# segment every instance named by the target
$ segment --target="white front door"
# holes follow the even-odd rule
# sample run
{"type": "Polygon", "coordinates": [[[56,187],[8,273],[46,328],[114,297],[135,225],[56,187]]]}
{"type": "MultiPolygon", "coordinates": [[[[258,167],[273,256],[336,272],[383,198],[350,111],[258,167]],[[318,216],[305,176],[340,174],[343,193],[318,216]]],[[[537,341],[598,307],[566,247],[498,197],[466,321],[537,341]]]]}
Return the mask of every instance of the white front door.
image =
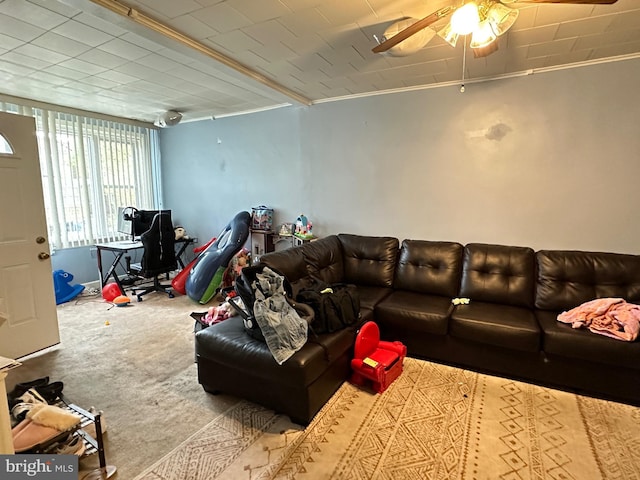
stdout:
{"type": "Polygon", "coordinates": [[[46,224],[34,118],[0,112],[0,356],[18,358],[59,343],[59,333],[46,224]]]}

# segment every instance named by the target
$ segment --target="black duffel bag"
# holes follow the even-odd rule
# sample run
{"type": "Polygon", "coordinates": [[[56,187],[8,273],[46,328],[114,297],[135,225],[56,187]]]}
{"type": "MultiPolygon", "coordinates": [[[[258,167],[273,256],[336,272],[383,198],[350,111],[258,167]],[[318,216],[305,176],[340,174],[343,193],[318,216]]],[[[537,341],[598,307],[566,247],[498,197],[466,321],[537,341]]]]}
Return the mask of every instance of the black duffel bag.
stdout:
{"type": "Polygon", "coordinates": [[[311,306],[315,314],[314,319],[309,328],[316,334],[331,333],[349,327],[357,325],[360,319],[360,300],[355,285],[340,283],[329,284],[315,279],[311,286],[301,289],[296,296],[296,301],[311,306]]]}

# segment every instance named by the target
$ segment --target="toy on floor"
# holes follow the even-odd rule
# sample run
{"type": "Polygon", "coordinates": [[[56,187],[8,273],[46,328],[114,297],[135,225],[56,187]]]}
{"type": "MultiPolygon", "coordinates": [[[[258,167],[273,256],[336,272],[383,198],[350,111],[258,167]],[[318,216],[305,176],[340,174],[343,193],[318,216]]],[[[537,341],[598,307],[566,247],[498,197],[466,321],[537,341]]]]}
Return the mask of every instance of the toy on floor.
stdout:
{"type": "Polygon", "coordinates": [[[113,303],[117,306],[120,307],[124,307],[129,305],[131,301],[129,297],[124,295],[119,295],[113,299],[113,303]]]}
{"type": "Polygon", "coordinates": [[[249,227],[251,220],[251,216],[248,212],[244,211],[238,213],[226,226],[214,242],[198,256],[188,274],[185,284],[186,293],[191,299],[205,305],[216,295],[220,288],[224,271],[232,257],[241,250],[249,235],[249,227]]]}
{"type": "MultiPolygon", "coordinates": [[[[185,283],[188,275],[191,269],[195,263],[198,257],[196,257],[174,277],[171,283],[173,290],[183,295],[186,293],[185,287],[185,283]]],[[[199,247],[194,248],[193,251],[194,253],[198,254],[203,251],[217,239],[214,237],[203,245],[199,247]]]]}
{"type": "Polygon", "coordinates": [[[74,278],[72,274],[64,271],[65,270],[54,270],[53,275],[54,287],[55,291],[56,305],[70,301],[78,295],[85,289],[85,285],[70,285],[70,283],[74,278]]]}
{"type": "Polygon", "coordinates": [[[112,282],[105,285],[102,289],[102,298],[108,302],[112,302],[117,296],[124,295],[117,283],[112,282]]]}
{"type": "Polygon", "coordinates": [[[371,381],[373,390],[379,393],[384,392],[393,381],[403,372],[403,361],[406,355],[407,349],[405,345],[398,341],[390,342],[380,340],[379,328],[375,322],[369,321],[362,326],[356,338],[354,352],[354,357],[351,361],[351,366],[353,371],[350,382],[356,385],[364,385],[367,381],[371,381]]]}

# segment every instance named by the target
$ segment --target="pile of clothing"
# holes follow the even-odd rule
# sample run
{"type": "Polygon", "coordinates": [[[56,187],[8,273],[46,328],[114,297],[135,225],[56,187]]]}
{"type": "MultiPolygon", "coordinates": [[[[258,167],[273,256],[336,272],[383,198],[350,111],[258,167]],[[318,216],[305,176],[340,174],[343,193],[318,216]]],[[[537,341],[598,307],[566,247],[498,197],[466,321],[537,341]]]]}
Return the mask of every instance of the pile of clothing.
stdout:
{"type": "Polygon", "coordinates": [[[85,452],[84,440],[76,432],[80,425],[82,417],[58,405],[63,401],[62,394],[63,382],[49,382],[49,376],[27,382],[18,383],[12,391],[8,393],[8,403],[11,414],[13,445],[16,453],[36,452],[40,453],[73,454],[80,456],[85,452]]]}
{"type": "Polygon", "coordinates": [[[640,306],[628,303],[623,298],[601,298],[584,303],[568,311],[562,312],[556,319],[561,322],[571,324],[573,328],[587,327],[591,332],[626,341],[636,341],[640,330],[640,306]]]}
{"type": "Polygon", "coordinates": [[[285,277],[265,266],[261,273],[256,274],[255,301],[253,307],[253,313],[270,351],[277,363],[281,365],[307,342],[308,323],[300,317],[295,308],[289,303],[287,293],[284,285],[285,277]]]}

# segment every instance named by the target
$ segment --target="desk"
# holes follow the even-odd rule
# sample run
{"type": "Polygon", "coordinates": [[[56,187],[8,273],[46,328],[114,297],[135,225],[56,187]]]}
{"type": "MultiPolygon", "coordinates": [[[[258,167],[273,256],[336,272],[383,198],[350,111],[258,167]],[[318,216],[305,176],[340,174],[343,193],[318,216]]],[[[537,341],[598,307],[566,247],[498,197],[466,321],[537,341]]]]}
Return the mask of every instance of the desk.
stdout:
{"type": "MultiPolygon", "coordinates": [[[[97,261],[101,288],[105,286],[111,277],[119,287],[123,293],[125,290],[116,272],[116,269],[120,263],[124,254],[130,251],[138,250],[144,248],[142,242],[138,241],[120,241],[114,242],[94,244],[97,250],[97,261]],[[114,258],[106,274],[104,274],[102,256],[102,251],[110,251],[114,253],[114,258]]],[[[197,242],[197,238],[182,238],[175,241],[176,249],[176,261],[182,270],[185,266],[182,256],[189,245],[197,242]]]]}

